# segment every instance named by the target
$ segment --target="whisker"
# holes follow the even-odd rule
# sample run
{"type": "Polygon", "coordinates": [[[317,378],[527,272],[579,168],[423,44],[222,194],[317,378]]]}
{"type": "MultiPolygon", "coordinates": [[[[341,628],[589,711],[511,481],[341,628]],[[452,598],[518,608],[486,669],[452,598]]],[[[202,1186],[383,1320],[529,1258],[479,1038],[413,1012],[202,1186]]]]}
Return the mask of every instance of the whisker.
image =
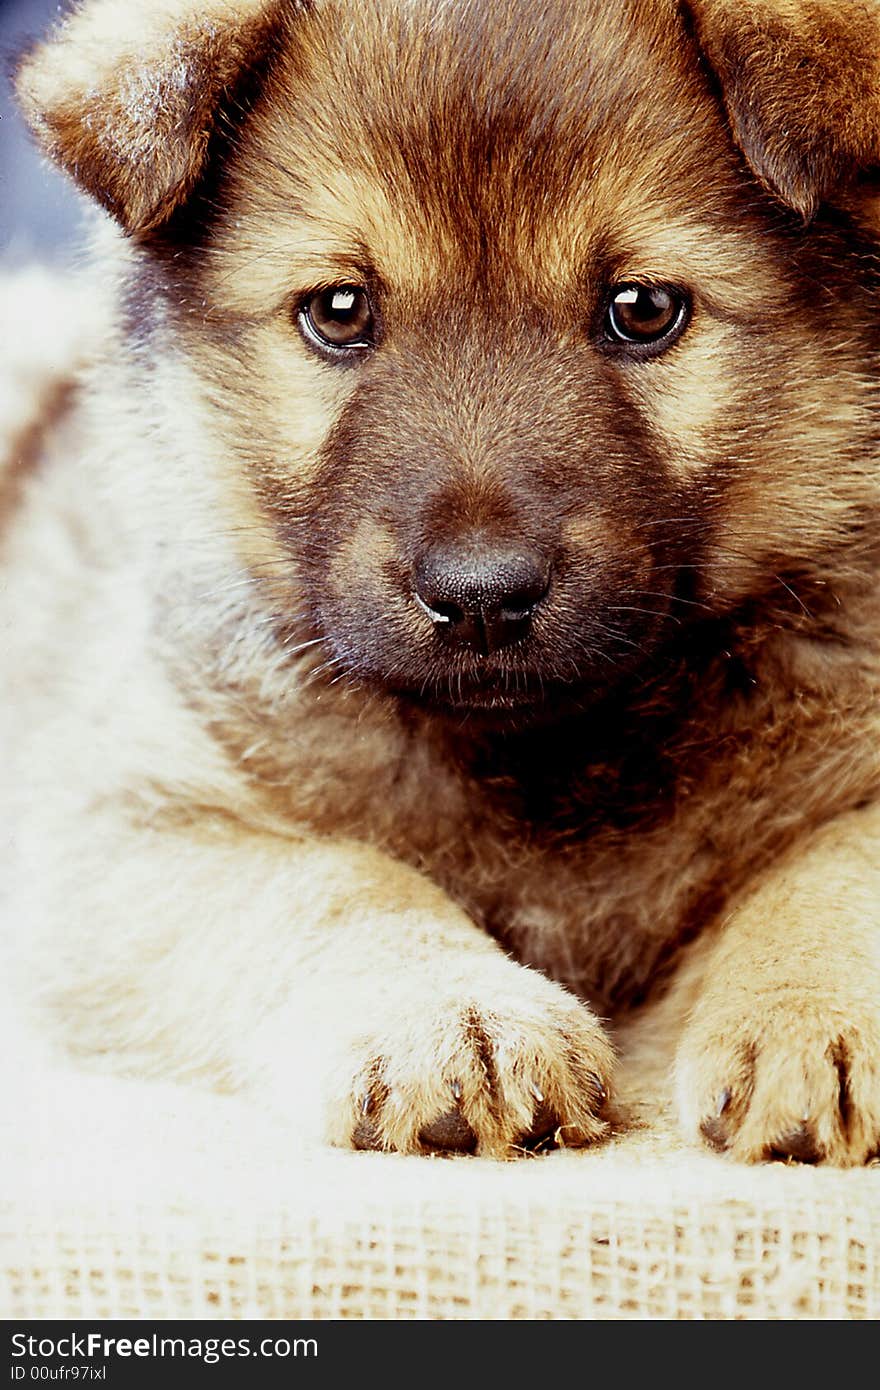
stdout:
{"type": "Polygon", "coordinates": [[[796,601],[803,612],[808,618],[812,618],[812,614],[802,599],[781,576],[775,573],[774,577],[791,596],[796,601]]]}
{"type": "Polygon", "coordinates": [[[680,626],[682,621],[670,613],[660,610],[624,605],[614,605],[609,607],[609,611],[614,612],[629,612],[641,614],[674,622],[680,626]]]}
{"type": "Polygon", "coordinates": [[[315,646],[322,644],[326,639],[322,636],[298,644],[292,647],[288,641],[281,642],[280,647],[288,657],[293,657],[315,646]]]}

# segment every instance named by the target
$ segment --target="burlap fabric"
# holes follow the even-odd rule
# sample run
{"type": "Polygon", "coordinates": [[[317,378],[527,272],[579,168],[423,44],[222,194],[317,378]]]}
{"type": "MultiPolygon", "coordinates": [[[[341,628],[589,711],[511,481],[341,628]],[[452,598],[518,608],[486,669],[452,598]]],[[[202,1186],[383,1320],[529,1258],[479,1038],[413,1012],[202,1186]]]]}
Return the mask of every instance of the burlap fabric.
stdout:
{"type": "Polygon", "coordinates": [[[24,1071],[2,1123],[3,1181],[0,1315],[9,1318],[450,1318],[454,1319],[639,1318],[872,1318],[880,1314],[880,1167],[846,1172],[773,1164],[751,1170],[679,1144],[661,1103],[633,1129],[590,1153],[565,1152],[508,1163],[303,1151],[290,1118],[263,1113],[239,1100],[205,1096],[193,1091],[57,1071],[37,1077],[24,1071]]]}

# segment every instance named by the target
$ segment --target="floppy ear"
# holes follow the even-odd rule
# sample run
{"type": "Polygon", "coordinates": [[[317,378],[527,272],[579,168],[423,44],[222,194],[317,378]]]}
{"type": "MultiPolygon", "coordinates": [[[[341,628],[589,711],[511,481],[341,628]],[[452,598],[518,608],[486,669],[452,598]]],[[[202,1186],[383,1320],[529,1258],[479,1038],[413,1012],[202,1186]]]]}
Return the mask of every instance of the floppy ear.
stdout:
{"type": "Polygon", "coordinates": [[[752,169],[783,201],[809,219],[820,203],[828,201],[861,171],[880,163],[880,9],[875,0],[715,0],[686,0],[702,51],[718,79],[734,136],[752,169]]]}
{"type": "Polygon", "coordinates": [[[111,213],[129,233],[145,232],[160,226],[191,193],[205,165],[210,138],[222,118],[223,102],[231,97],[244,75],[265,61],[282,14],[298,8],[289,0],[143,0],[85,0],[50,37],[20,64],[15,84],[23,111],[46,152],[111,213]]]}

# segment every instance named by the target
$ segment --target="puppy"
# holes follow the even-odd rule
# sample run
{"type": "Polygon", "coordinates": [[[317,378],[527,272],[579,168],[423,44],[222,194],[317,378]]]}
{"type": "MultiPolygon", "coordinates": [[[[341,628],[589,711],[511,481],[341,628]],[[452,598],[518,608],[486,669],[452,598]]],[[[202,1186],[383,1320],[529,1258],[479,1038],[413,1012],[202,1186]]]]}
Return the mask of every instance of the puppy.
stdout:
{"type": "Polygon", "coordinates": [[[111,302],[90,368],[7,451],[2,622],[7,641],[8,800],[14,824],[9,921],[28,944],[36,996],[71,1048],[129,1070],[255,1089],[293,1111],[304,1131],[343,1146],[505,1155],[540,1143],[587,1144],[607,1133],[614,1055],[605,1026],[701,964],[679,1024],[675,1074],[683,1131],[734,1156],[863,1164],[880,1145],[880,530],[878,199],[869,174],[880,158],[880,20],[873,8],[830,0],[461,0],[166,0],[158,6],[87,0],[18,69],[19,99],[44,148],[110,215],[97,270],[111,302]]]}

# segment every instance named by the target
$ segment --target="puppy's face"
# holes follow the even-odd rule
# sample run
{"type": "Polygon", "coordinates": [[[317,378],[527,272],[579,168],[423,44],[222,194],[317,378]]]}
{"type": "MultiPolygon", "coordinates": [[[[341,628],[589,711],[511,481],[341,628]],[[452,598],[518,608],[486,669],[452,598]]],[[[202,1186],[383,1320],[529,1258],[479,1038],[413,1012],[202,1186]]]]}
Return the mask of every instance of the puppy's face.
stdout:
{"type": "Polygon", "coordinates": [[[651,667],[666,637],[695,614],[723,611],[807,572],[832,538],[858,522],[869,484],[856,462],[872,431],[865,304],[869,280],[837,222],[812,231],[757,184],[737,148],[692,36],[671,0],[557,0],[551,5],[368,1],[355,7],[327,3],[296,19],[211,191],[212,223],[195,248],[164,245],[161,264],[173,267],[171,302],[185,305],[175,327],[205,384],[215,448],[246,481],[280,624],[298,623],[324,640],[339,671],[429,704],[506,716],[604,696],[637,667],[651,667]]]}

